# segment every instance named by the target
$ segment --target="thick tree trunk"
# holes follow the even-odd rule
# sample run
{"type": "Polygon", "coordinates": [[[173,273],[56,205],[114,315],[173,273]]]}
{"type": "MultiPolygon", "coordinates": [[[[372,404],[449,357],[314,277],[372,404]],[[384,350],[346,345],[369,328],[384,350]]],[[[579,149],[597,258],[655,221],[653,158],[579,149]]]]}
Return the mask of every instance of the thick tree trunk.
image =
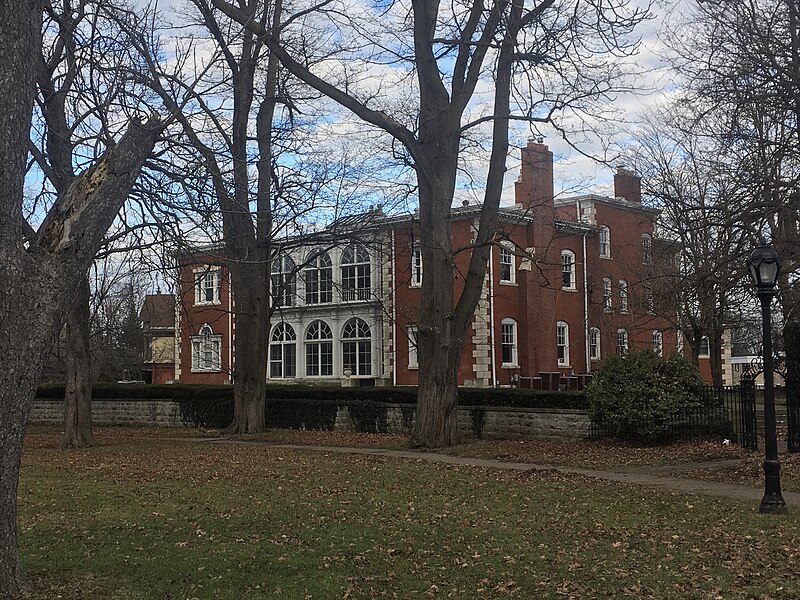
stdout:
{"type": "Polygon", "coordinates": [[[714,329],[712,329],[709,345],[712,382],[713,386],[718,387],[723,387],[722,360],[722,331],[714,329]]]}
{"type": "Polygon", "coordinates": [[[268,356],[269,315],[268,278],[268,261],[254,263],[236,264],[231,266],[232,285],[235,291],[235,321],[236,325],[234,345],[235,359],[235,367],[233,375],[234,387],[234,418],[230,430],[235,433],[257,433],[265,430],[266,372],[268,356]]]}
{"type": "Polygon", "coordinates": [[[88,277],[84,277],[78,288],[78,294],[74,303],[66,315],[66,369],[64,434],[61,444],[62,448],[81,448],[94,446],[92,427],[91,401],[92,389],[92,368],[90,348],[89,313],[89,284],[88,277]]]}

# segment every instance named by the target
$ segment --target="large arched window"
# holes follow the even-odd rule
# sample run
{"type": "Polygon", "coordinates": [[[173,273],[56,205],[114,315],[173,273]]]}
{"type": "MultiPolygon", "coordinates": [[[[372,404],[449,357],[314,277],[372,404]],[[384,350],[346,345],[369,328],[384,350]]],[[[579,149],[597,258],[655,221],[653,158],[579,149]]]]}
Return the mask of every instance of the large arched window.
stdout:
{"type": "Polygon", "coordinates": [[[371,375],[371,335],[369,327],[365,321],[359,318],[352,318],[345,323],[342,332],[342,351],[343,371],[349,370],[351,375],[371,375]]]}
{"type": "Polygon", "coordinates": [[[271,292],[275,306],[293,306],[296,293],[296,286],[295,265],[293,261],[289,256],[284,254],[274,259],[271,266],[271,292]]]}
{"type": "Polygon", "coordinates": [[[287,323],[279,323],[274,327],[270,344],[270,378],[294,378],[296,375],[296,335],[294,329],[287,323]]]}
{"type": "Polygon", "coordinates": [[[352,244],[343,251],[341,262],[341,277],[342,299],[346,301],[351,300],[364,300],[369,299],[371,291],[370,258],[369,253],[363,245],[352,244]]]}
{"type": "Polygon", "coordinates": [[[330,303],[333,299],[333,272],[331,259],[327,252],[320,251],[310,256],[306,263],[307,265],[304,271],[305,289],[305,300],[307,304],[313,304],[330,303]]]}
{"type": "Polygon", "coordinates": [[[221,371],[221,344],[222,336],[214,333],[210,325],[205,324],[200,328],[199,335],[191,337],[192,351],[192,371],[221,371]]]}
{"type": "Polygon", "coordinates": [[[306,330],[305,341],[306,376],[333,376],[333,345],[331,329],[324,321],[316,320],[311,323],[306,330]]]}
{"type": "Polygon", "coordinates": [[[617,330],[617,354],[623,356],[628,354],[629,350],[629,338],[627,330],[622,328],[617,330]]]}
{"type": "Polygon", "coordinates": [[[599,234],[599,256],[605,258],[610,258],[611,256],[610,233],[610,229],[606,226],[601,226],[599,234]]]}
{"type": "Polygon", "coordinates": [[[629,312],[628,285],[625,280],[619,280],[619,290],[618,290],[620,302],[620,312],[625,313],[629,312]]]}
{"type": "Polygon", "coordinates": [[[572,290],[576,289],[575,262],[575,254],[569,250],[563,250],[561,254],[562,260],[562,288],[572,290]]]}

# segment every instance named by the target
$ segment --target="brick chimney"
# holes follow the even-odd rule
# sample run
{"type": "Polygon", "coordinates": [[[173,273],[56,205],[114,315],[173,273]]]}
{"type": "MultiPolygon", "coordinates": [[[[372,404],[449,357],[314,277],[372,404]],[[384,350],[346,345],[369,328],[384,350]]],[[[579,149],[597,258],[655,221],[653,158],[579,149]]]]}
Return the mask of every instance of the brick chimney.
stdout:
{"type": "Polygon", "coordinates": [[[515,204],[524,206],[529,210],[545,207],[551,208],[553,204],[554,189],[553,176],[553,154],[540,138],[536,140],[529,139],[526,147],[521,149],[522,162],[520,175],[515,185],[515,204]]]}
{"type": "Polygon", "coordinates": [[[624,167],[620,166],[614,176],[614,193],[616,197],[621,198],[633,203],[641,204],[641,178],[636,175],[631,171],[624,167]]]}

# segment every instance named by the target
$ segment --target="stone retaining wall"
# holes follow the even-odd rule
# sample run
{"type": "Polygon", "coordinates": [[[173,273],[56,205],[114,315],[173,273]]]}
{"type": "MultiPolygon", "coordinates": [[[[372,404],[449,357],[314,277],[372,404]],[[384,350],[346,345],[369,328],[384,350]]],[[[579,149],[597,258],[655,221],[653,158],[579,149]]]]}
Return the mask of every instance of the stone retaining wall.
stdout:
{"type": "MultiPolygon", "coordinates": [[[[586,411],[571,409],[536,409],[489,407],[459,407],[459,429],[464,433],[479,437],[513,439],[583,439],[589,436],[590,420],[586,411]]],[[[163,400],[130,400],[94,400],[92,404],[93,422],[99,425],[135,425],[173,427],[195,425],[189,421],[184,423],[178,402],[163,400]]],[[[31,416],[31,423],[59,424],[63,422],[63,400],[36,399],[31,416]]],[[[403,405],[386,405],[385,420],[381,417],[373,430],[404,434],[410,433],[411,422],[404,418],[403,405]]],[[[337,411],[334,428],[338,431],[353,431],[358,429],[347,406],[340,406],[337,411]]]]}

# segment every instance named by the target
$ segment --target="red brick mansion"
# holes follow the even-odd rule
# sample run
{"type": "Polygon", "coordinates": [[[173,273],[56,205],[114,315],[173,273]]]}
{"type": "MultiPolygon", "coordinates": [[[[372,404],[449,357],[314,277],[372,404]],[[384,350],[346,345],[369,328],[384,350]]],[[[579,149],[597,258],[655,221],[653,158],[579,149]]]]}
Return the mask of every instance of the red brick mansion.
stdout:
{"type": "MultiPolygon", "coordinates": [[[[516,184],[514,205],[501,207],[492,255],[459,370],[459,384],[477,386],[508,385],[544,373],[560,372],[564,376],[591,373],[603,356],[642,347],[668,353],[676,348],[678,336],[667,320],[655,314],[647,276],[654,255],[653,224],[659,212],[642,206],[639,178],[622,168],[614,175],[615,197],[588,195],[554,198],[552,153],[541,143],[530,142],[522,151],[522,171],[516,184]]],[[[270,327],[269,380],[364,385],[408,385],[417,383],[416,323],[422,282],[427,275],[422,263],[414,215],[388,216],[377,210],[352,221],[351,234],[327,244],[294,240],[271,264],[274,313],[270,327]]],[[[235,362],[232,344],[237,328],[230,308],[236,296],[223,263],[210,251],[195,254],[179,266],[180,286],[176,319],[174,380],[186,383],[220,383],[231,381],[235,362]]],[[[453,248],[469,248],[481,206],[465,205],[452,210],[453,248]]],[[[457,273],[466,271],[469,256],[467,251],[456,254],[457,273]]],[[[457,293],[464,279],[457,275],[453,284],[457,293]]]]}

